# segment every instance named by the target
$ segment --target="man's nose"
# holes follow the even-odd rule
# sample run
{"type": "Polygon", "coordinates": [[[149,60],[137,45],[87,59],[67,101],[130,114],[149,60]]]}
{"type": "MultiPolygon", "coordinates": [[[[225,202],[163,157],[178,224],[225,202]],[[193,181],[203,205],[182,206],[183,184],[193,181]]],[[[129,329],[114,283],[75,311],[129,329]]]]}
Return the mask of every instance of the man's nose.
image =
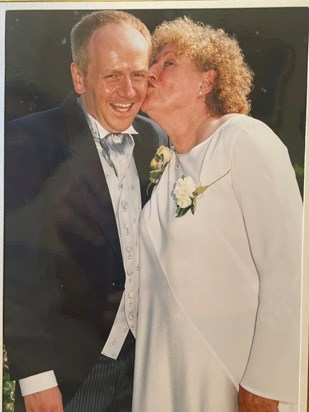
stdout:
{"type": "Polygon", "coordinates": [[[131,78],[124,78],[122,81],[120,89],[120,93],[125,97],[130,98],[134,97],[136,95],[136,91],[131,78]]]}

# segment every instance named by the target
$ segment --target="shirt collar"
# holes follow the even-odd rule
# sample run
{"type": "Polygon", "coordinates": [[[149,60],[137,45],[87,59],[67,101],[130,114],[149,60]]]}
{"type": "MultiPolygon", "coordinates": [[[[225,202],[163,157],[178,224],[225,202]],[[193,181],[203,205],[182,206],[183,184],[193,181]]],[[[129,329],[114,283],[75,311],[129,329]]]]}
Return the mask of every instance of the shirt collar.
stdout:
{"type": "MultiPolygon", "coordinates": [[[[87,118],[89,126],[91,130],[92,135],[96,138],[102,138],[111,133],[111,132],[107,130],[92,116],[87,112],[83,104],[81,96],[77,99],[79,101],[78,102],[82,108],[87,118]]],[[[126,133],[131,135],[134,134],[138,134],[138,133],[133,126],[132,124],[131,126],[125,130],[120,132],[122,133],[126,133]]]]}

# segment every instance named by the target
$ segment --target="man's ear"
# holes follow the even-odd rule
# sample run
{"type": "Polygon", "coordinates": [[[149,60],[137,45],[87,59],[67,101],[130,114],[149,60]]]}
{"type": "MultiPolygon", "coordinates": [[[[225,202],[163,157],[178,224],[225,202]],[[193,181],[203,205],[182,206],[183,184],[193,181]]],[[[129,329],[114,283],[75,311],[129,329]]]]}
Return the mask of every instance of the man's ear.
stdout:
{"type": "Polygon", "coordinates": [[[71,63],[70,70],[71,68],[71,74],[74,87],[76,93],[80,95],[84,93],[85,89],[84,88],[84,76],[82,72],[79,68],[75,63],[71,63]]]}
{"type": "Polygon", "coordinates": [[[198,95],[201,96],[205,96],[209,93],[210,93],[213,88],[216,78],[216,71],[212,69],[202,73],[202,81],[201,85],[199,89],[198,95]]]}

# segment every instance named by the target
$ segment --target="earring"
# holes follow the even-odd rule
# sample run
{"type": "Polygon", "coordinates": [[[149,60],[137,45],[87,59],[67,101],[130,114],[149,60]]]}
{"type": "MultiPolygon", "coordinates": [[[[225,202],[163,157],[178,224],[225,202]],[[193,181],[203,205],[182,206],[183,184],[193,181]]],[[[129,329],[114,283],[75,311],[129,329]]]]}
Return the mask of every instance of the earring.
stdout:
{"type": "Polygon", "coordinates": [[[201,96],[203,95],[203,91],[201,90],[199,90],[198,95],[201,96]]]}

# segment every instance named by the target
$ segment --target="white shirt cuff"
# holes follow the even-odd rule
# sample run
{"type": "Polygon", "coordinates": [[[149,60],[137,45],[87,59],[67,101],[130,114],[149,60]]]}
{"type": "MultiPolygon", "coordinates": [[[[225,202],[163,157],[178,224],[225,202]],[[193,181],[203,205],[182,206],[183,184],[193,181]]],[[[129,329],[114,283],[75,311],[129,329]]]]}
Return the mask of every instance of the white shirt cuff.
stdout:
{"type": "Polygon", "coordinates": [[[29,395],[35,393],[48,389],[58,386],[56,378],[53,370],[49,371],[30,376],[19,380],[20,387],[22,395],[23,396],[29,395]]]}

